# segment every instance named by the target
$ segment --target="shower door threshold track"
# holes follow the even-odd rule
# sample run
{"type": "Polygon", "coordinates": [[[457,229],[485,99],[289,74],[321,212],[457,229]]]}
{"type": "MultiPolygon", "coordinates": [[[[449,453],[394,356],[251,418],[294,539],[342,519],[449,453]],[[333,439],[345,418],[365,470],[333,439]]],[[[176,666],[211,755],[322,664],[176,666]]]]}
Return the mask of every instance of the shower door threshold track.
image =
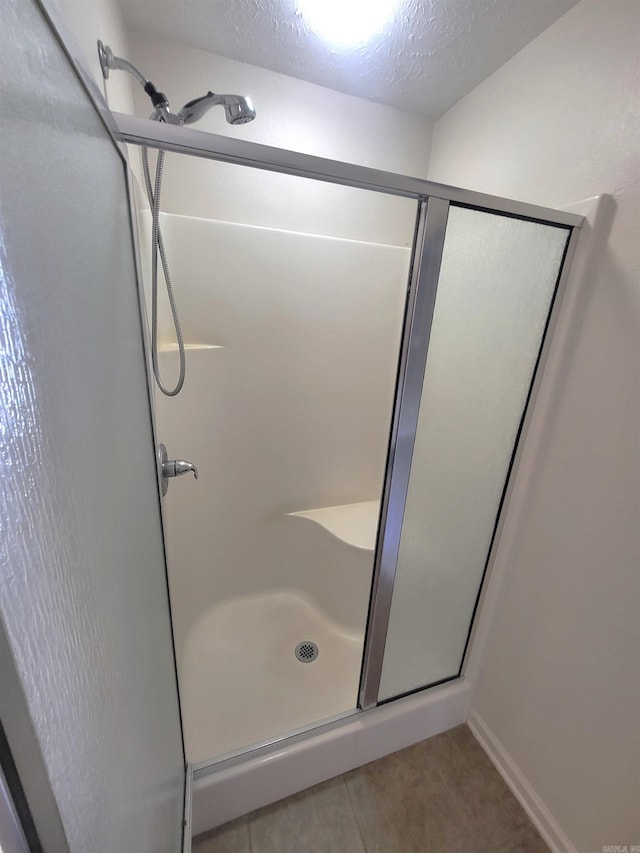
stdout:
{"type": "MultiPolygon", "coordinates": [[[[353,723],[364,719],[363,715],[375,709],[356,707],[346,711],[286,733],[251,744],[200,762],[191,763],[194,780],[200,779],[212,773],[229,769],[249,760],[261,759],[290,748],[302,743],[309,738],[315,738],[333,732],[337,732],[353,723]]],[[[386,700],[375,707],[382,708],[409,698],[413,698],[438,687],[460,684],[464,681],[464,675],[451,677],[435,684],[430,684],[408,694],[386,700]]]]}
{"type": "Polygon", "coordinates": [[[430,688],[365,711],[357,709],[340,718],[320,724],[303,732],[284,737],[212,763],[201,763],[194,766],[193,791],[193,835],[199,834],[276,801],[462,724],[467,721],[470,711],[470,685],[463,676],[441,685],[430,688]]]}
{"type": "Polygon", "coordinates": [[[361,708],[354,708],[345,712],[280,735],[222,754],[214,758],[192,764],[194,779],[203,778],[211,773],[227,769],[245,761],[270,755],[279,750],[288,748],[303,741],[308,737],[314,737],[320,734],[332,731],[352,721],[363,713],[361,708]]]}

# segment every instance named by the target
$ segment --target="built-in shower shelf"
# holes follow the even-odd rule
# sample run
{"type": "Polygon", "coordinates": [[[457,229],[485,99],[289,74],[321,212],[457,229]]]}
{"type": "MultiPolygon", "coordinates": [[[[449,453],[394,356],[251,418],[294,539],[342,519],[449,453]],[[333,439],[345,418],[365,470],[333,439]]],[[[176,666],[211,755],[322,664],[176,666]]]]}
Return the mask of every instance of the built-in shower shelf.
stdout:
{"type": "Polygon", "coordinates": [[[288,514],[293,517],[305,518],[323,528],[336,538],[354,547],[366,550],[373,551],[375,547],[380,503],[376,500],[344,505],[327,507],[290,513],[288,514]]]}
{"type": "MultiPolygon", "coordinates": [[[[224,347],[219,345],[201,344],[185,344],[185,351],[198,351],[224,349],[224,347]]],[[[178,347],[177,343],[169,343],[165,344],[159,344],[158,351],[162,353],[167,352],[178,352],[178,347]]]]}

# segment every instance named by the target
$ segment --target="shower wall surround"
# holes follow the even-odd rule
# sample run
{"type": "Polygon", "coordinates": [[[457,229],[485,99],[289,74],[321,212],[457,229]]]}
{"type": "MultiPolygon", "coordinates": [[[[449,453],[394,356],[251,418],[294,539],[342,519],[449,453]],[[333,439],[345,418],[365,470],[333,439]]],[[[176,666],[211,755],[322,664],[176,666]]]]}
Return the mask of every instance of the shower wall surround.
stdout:
{"type": "MultiPolygon", "coordinates": [[[[379,499],[383,476],[410,252],[406,249],[164,214],[161,225],[180,291],[180,309],[188,350],[188,373],[184,393],[173,399],[157,398],[159,425],[168,448],[200,465],[198,483],[186,478],[172,483],[167,498],[170,547],[175,543],[181,581],[175,593],[178,621],[184,609],[193,620],[211,604],[201,596],[204,581],[215,599],[272,588],[301,583],[341,621],[356,626],[362,623],[363,611],[331,587],[348,583],[340,568],[329,565],[317,573],[303,552],[287,560],[283,547],[302,547],[266,542],[272,525],[287,531],[286,539],[301,530],[316,539],[317,526],[308,520],[288,517],[291,512],[379,499]],[[200,556],[193,562],[199,582],[187,583],[184,574],[190,547],[200,556]],[[266,527],[261,534],[252,529],[258,521],[266,527]],[[174,531],[176,512],[184,519],[174,531]]],[[[172,381],[178,355],[170,349],[162,355],[167,380],[172,381]]],[[[168,323],[160,331],[162,340],[171,341],[168,323]]],[[[323,530],[320,541],[336,539],[323,530]]]]}
{"type": "MultiPolygon", "coordinates": [[[[156,395],[158,435],[173,456],[191,459],[199,468],[199,479],[172,481],[165,503],[165,528],[187,747],[190,760],[201,761],[355,709],[373,566],[373,547],[382,487],[410,258],[407,248],[164,213],[161,224],[177,290],[187,346],[187,377],[182,394],[171,399],[156,395]],[[304,510],[376,502],[371,512],[365,512],[369,542],[354,543],[310,519],[290,515],[304,510]],[[319,642],[319,659],[307,667],[294,659],[295,644],[306,639],[319,642]],[[282,693],[299,698],[282,703],[282,693]]],[[[177,360],[165,309],[160,333],[165,345],[160,357],[165,381],[171,382],[177,360]]],[[[390,206],[403,205],[415,212],[415,202],[390,198],[390,206]]]]}

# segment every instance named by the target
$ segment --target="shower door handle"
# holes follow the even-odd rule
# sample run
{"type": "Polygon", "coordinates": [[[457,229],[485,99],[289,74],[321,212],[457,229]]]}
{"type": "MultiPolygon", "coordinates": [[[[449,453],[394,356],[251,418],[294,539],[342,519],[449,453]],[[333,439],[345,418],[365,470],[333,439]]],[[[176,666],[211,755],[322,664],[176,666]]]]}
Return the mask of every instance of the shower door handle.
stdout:
{"type": "Polygon", "coordinates": [[[193,463],[179,459],[169,460],[167,451],[164,444],[158,445],[158,462],[163,498],[168,490],[169,478],[178,477],[190,472],[193,473],[195,479],[198,479],[198,472],[197,468],[193,463]]]}

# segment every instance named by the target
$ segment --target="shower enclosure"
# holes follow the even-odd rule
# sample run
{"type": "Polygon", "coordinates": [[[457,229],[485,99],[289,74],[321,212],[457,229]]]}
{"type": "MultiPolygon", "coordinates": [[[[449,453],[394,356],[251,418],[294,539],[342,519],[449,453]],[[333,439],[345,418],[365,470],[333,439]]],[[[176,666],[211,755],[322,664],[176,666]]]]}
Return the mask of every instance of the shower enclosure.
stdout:
{"type": "MultiPolygon", "coordinates": [[[[356,709],[379,514],[416,214],[416,201],[346,187],[316,186],[309,179],[265,173],[254,175],[254,193],[266,199],[260,209],[234,212],[245,221],[228,221],[224,195],[217,194],[207,218],[164,212],[161,226],[180,292],[180,310],[186,338],[188,367],[184,390],[176,398],[156,397],[158,434],[171,452],[195,461],[199,482],[172,481],[165,503],[166,534],[187,749],[191,761],[202,762],[356,709]],[[295,656],[299,643],[305,643],[307,657],[295,656]],[[353,212],[368,210],[365,224],[353,212]]],[[[244,167],[196,161],[194,165],[215,187],[240,184],[244,167]]],[[[163,376],[173,385],[178,361],[167,311],[160,356],[163,376]]],[[[182,175],[183,157],[167,155],[167,200],[171,201],[171,175],[182,175]]]]}
{"type": "MultiPolygon", "coordinates": [[[[188,356],[187,381],[180,397],[156,399],[157,433],[170,452],[198,464],[201,479],[173,482],[163,508],[187,755],[203,774],[232,757],[460,677],[481,589],[551,315],[574,245],[580,217],[398,176],[117,115],[123,140],[168,149],[166,194],[173,211],[162,213],[162,228],[176,278],[188,356]],[[210,208],[198,201],[197,219],[179,205],[180,188],[193,181],[212,187],[210,208]]],[[[176,355],[168,320],[161,329],[163,374],[170,378],[176,355]]],[[[144,211],[138,216],[142,232],[149,231],[144,211]]]]}
{"type": "MultiPolygon", "coordinates": [[[[0,703],[1,720],[36,820],[47,825],[50,792],[63,815],[54,828],[77,849],[100,848],[116,814],[119,847],[137,849],[141,837],[176,850],[182,835],[188,848],[191,768],[183,766],[182,731],[195,782],[195,802],[223,780],[248,781],[238,770],[262,761],[254,799],[217,795],[195,818],[198,831],[466,720],[464,665],[484,577],[490,565],[506,498],[582,219],[574,215],[109,112],[88,71],[71,62],[48,28],[57,15],[36,5],[12,3],[4,54],[12,93],[28,93],[27,110],[7,111],[3,269],[6,376],[10,474],[19,570],[3,588],[0,656],[12,680],[0,703]],[[133,268],[132,174],[118,143],[168,150],[163,226],[184,324],[189,369],[180,397],[156,399],[152,421],[136,289],[145,270],[133,268]],[[191,458],[201,478],[173,480],[160,519],[152,432],[173,456],[191,458]],[[26,62],[24,26],[42,48],[26,62]],[[168,554],[173,637],[164,575],[163,540],[168,554]],[[174,677],[172,650],[176,649],[182,717],[174,677]],[[60,96],[73,120],[59,122],[60,96]],[[288,755],[298,765],[278,774],[288,755]]],[[[161,328],[163,376],[175,368],[176,350],[167,323],[161,328]]],[[[140,209],[139,231],[148,230],[148,214],[140,209]]]]}

